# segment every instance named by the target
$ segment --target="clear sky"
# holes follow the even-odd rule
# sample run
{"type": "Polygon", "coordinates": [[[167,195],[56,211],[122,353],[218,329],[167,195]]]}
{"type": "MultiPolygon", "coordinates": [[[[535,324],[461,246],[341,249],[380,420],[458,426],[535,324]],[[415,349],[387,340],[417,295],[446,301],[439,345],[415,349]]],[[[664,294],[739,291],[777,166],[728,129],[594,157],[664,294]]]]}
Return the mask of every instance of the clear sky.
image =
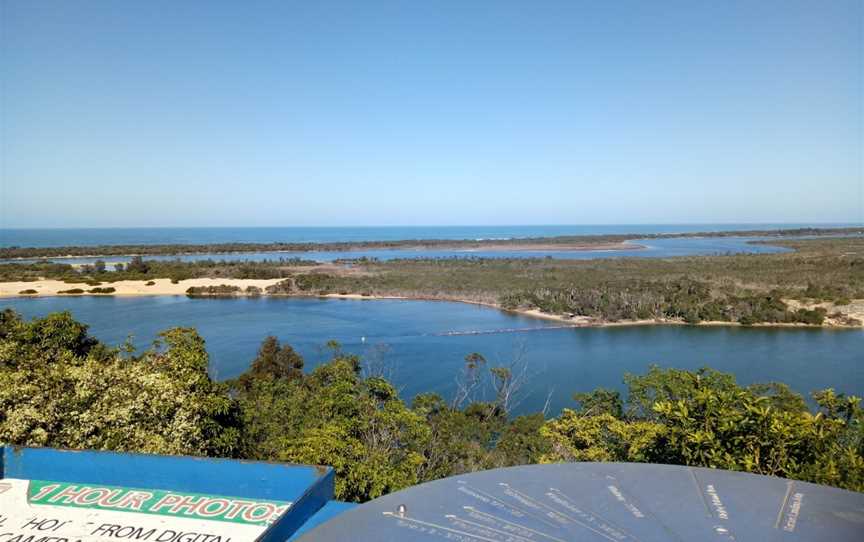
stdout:
{"type": "Polygon", "coordinates": [[[0,227],[313,225],[564,224],[725,222],[861,222],[862,217],[862,4],[861,0],[645,1],[313,1],[236,2],[0,0],[2,55],[0,227]]]}

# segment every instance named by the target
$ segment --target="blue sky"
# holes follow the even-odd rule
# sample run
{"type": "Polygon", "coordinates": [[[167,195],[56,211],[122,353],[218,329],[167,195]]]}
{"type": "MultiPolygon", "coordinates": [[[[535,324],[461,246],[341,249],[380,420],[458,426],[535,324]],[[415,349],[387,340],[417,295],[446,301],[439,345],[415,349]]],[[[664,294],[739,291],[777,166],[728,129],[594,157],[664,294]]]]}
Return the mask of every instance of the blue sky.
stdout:
{"type": "Polygon", "coordinates": [[[0,227],[311,225],[564,224],[727,222],[862,222],[862,5],[859,1],[587,2],[436,1],[364,2],[89,2],[2,0],[2,58],[0,227]]]}

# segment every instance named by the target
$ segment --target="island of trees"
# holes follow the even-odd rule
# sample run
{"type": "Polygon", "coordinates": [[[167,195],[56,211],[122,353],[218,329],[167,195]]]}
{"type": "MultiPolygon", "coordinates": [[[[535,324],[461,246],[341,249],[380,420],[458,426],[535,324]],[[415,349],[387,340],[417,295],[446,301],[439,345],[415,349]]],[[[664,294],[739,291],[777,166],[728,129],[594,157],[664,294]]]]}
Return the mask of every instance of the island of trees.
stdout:
{"type": "Polygon", "coordinates": [[[864,411],[859,398],[843,396],[829,389],[813,392],[811,404],[781,383],[740,386],[731,375],[707,369],[693,372],[653,367],[645,374],[623,376],[629,390],[625,398],[611,390],[574,390],[574,406],[549,419],[541,413],[513,417],[509,407],[516,377],[507,367],[492,367],[480,353],[467,353],[454,398],[422,393],[406,404],[391,383],[372,365],[331,343],[332,360],[305,372],[304,360],[288,345],[268,336],[245,374],[228,382],[215,382],[208,373],[208,356],[203,339],[192,328],[167,329],[150,349],[139,353],[130,346],[110,347],[89,336],[86,326],[63,312],[27,322],[10,310],[0,312],[0,442],[24,445],[289,461],[334,466],[337,498],[360,502],[421,482],[481,469],[521,464],[566,461],[634,461],[703,466],[779,476],[864,491],[864,411]],[[481,382],[490,382],[493,394],[485,398],[475,394],[481,382]]]}

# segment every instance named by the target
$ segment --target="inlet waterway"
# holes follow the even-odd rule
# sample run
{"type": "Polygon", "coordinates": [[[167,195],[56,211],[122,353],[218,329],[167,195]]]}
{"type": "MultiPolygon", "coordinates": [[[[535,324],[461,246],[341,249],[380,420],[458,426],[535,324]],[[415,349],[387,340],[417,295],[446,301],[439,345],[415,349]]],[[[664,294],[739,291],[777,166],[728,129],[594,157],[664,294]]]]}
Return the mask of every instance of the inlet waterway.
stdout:
{"type": "Polygon", "coordinates": [[[602,387],[623,390],[622,378],[625,373],[643,373],[651,364],[686,369],[708,366],[734,374],[741,384],[780,381],[805,394],[828,386],[846,394],[864,395],[864,330],[662,326],[591,328],[562,328],[560,324],[463,303],[391,300],[350,300],[286,298],[192,299],[181,296],[136,297],[19,298],[0,300],[0,308],[12,308],[28,318],[68,309],[75,318],[90,325],[93,335],[111,344],[119,344],[131,334],[137,347],[146,347],[160,331],[173,326],[195,326],[207,342],[213,376],[224,379],[237,376],[247,368],[263,338],[271,334],[294,347],[305,357],[309,370],[329,357],[324,345],[330,339],[338,340],[346,351],[364,356],[368,363],[385,368],[406,400],[421,392],[437,392],[449,397],[465,356],[475,351],[484,355],[491,366],[508,365],[521,358],[526,363],[528,379],[516,411],[523,413],[541,410],[549,397],[550,415],[572,405],[572,393],[602,387]]]}
{"type": "MultiPolygon", "coordinates": [[[[369,249],[330,251],[252,252],[230,253],[211,253],[145,256],[149,260],[170,260],[193,261],[207,260],[224,261],[275,261],[297,259],[325,262],[365,258],[381,260],[431,258],[538,258],[577,259],[581,260],[622,257],[657,258],[738,254],[766,254],[787,252],[791,249],[755,242],[770,241],[770,237],[682,237],[680,238],[638,239],[625,243],[621,248],[596,250],[534,250],[490,249],[403,248],[393,249],[369,249]]],[[[105,256],[101,257],[60,257],[0,260],[0,263],[27,263],[43,260],[61,263],[78,264],[91,264],[98,260],[112,263],[125,263],[131,260],[131,256],[105,256]]]]}

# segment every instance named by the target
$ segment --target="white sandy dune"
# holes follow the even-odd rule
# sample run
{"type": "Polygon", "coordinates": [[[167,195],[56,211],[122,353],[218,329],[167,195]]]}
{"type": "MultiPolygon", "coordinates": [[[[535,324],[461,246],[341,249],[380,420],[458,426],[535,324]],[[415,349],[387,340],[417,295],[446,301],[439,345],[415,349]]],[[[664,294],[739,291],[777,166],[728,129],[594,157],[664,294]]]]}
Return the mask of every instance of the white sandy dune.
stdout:
{"type": "MultiPolygon", "coordinates": [[[[252,286],[258,287],[263,291],[266,287],[278,283],[281,279],[240,279],[218,278],[197,278],[181,281],[174,285],[169,279],[153,279],[153,284],[148,286],[146,281],[131,280],[103,283],[97,287],[104,288],[113,287],[116,291],[111,295],[184,295],[189,287],[229,285],[238,286],[243,289],[252,286]]],[[[84,283],[72,284],[56,280],[40,280],[31,282],[0,282],[0,297],[10,297],[19,296],[22,291],[30,289],[35,290],[37,296],[68,295],[57,293],[62,290],[81,289],[85,291],[95,288],[84,283]]]]}

